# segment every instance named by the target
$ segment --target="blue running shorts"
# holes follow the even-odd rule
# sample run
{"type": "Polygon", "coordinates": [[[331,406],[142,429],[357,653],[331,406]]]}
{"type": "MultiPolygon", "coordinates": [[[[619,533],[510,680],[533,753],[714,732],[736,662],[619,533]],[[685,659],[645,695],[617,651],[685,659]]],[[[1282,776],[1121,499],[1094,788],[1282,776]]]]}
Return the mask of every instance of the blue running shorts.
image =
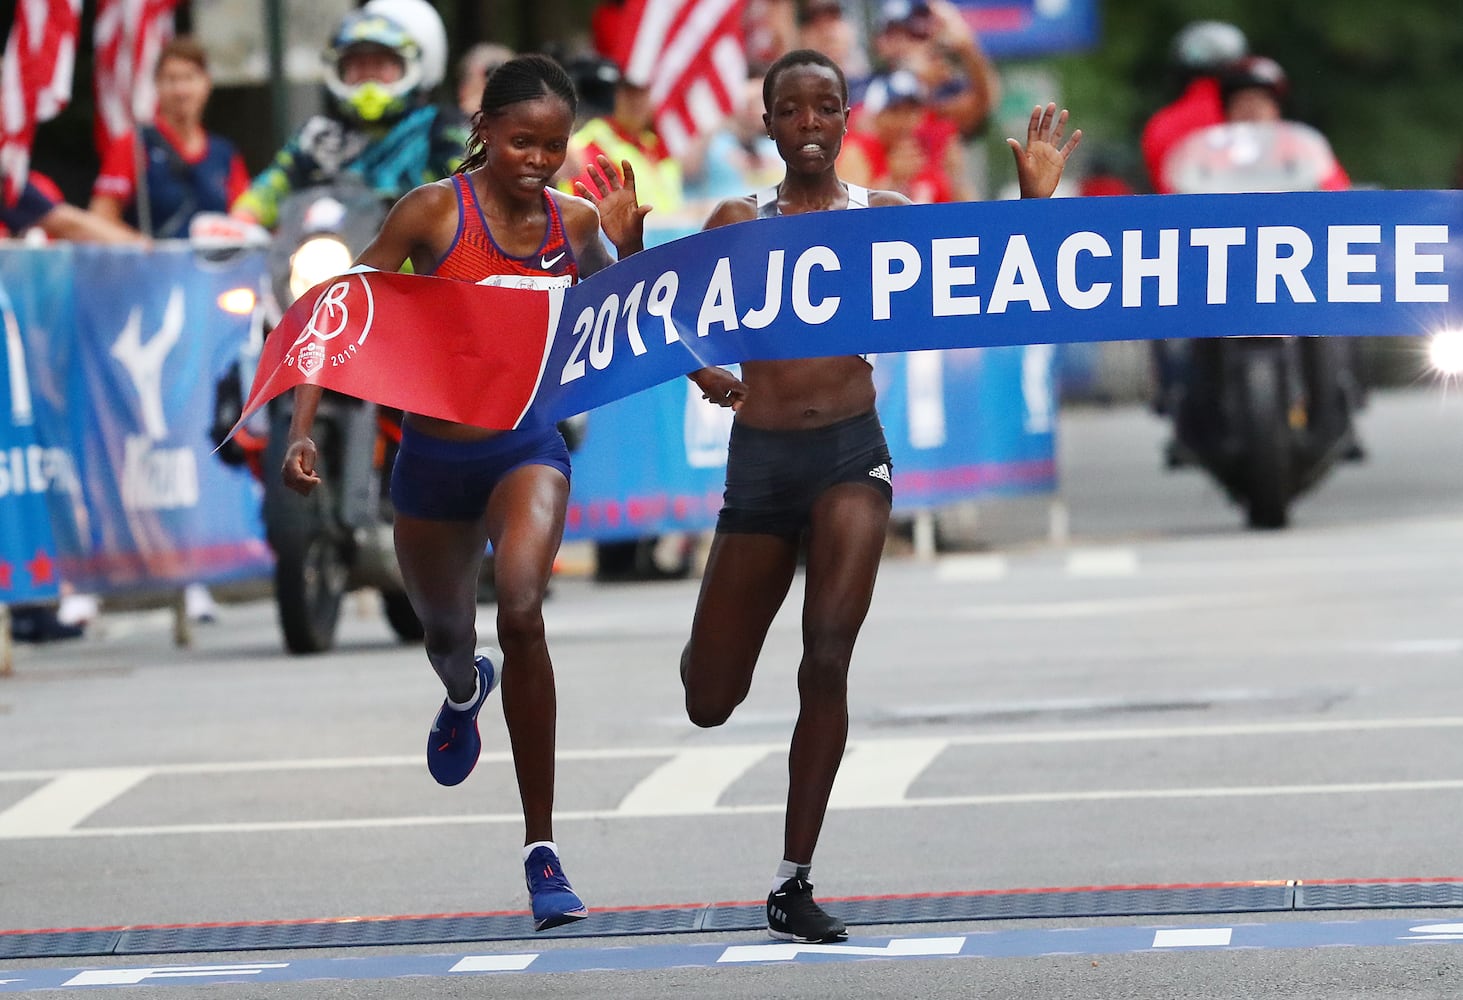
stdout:
{"type": "Polygon", "coordinates": [[[451,441],[424,434],[403,424],[401,444],[392,469],[390,495],[396,512],[428,520],[475,520],[482,517],[493,489],[512,471],[526,465],[545,465],[559,470],[568,480],[571,474],[569,454],[564,439],[556,427],[509,431],[475,441],[451,441]]]}

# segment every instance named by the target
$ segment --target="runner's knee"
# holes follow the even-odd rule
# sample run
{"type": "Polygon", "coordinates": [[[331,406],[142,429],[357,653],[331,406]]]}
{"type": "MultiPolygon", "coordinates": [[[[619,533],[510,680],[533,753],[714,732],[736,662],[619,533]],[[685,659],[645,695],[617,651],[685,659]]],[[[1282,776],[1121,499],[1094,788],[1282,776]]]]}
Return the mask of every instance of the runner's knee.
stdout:
{"type": "Polygon", "coordinates": [[[695,725],[702,728],[718,727],[727,721],[735,709],[746,697],[747,691],[745,686],[739,691],[729,689],[722,685],[710,684],[706,680],[718,680],[725,677],[725,673],[692,658],[692,647],[688,644],[682,655],[680,672],[685,692],[685,702],[688,719],[695,725]]]}
{"type": "Polygon", "coordinates": [[[846,693],[847,675],[857,632],[851,629],[831,628],[805,631],[804,653],[798,674],[799,692],[805,697],[812,695],[830,696],[846,693]]]}
{"type": "Polygon", "coordinates": [[[541,601],[534,596],[522,597],[506,594],[500,591],[498,595],[497,632],[499,644],[506,649],[544,641],[545,635],[541,601]]]}

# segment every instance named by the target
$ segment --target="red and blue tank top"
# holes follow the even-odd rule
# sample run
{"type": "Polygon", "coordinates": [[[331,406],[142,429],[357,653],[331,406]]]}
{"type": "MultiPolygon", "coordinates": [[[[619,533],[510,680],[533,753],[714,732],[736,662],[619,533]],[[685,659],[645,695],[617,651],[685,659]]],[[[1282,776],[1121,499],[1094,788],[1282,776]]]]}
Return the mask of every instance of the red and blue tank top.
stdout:
{"type": "Polygon", "coordinates": [[[567,237],[558,205],[547,188],[543,193],[548,223],[544,240],[538,250],[524,257],[511,256],[499,246],[490,231],[470,180],[464,173],[452,176],[459,209],[458,229],[450,247],[431,272],[434,276],[489,285],[545,290],[572,286],[578,279],[577,261],[567,237]]]}

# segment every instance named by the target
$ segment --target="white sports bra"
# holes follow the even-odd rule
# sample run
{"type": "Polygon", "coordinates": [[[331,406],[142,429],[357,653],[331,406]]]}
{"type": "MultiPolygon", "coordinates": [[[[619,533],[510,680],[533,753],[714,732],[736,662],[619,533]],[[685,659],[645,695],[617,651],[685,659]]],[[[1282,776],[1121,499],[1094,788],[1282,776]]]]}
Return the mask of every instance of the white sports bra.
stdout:
{"type": "MultiPolygon", "coordinates": [[[[771,218],[780,216],[778,205],[779,191],[777,185],[756,192],[757,218],[771,218]]],[[[847,185],[849,209],[860,209],[868,207],[869,192],[867,188],[849,183],[847,185]]]]}

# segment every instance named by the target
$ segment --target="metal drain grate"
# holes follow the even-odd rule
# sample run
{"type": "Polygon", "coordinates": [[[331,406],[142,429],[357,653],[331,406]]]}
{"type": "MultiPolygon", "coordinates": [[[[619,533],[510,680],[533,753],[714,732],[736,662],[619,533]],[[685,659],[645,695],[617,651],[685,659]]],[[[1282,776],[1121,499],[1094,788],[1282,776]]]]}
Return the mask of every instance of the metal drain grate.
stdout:
{"type": "MultiPolygon", "coordinates": [[[[0,932],[0,960],[81,957],[114,954],[170,954],[539,940],[546,938],[589,938],[757,930],[765,927],[762,904],[699,905],[597,910],[588,919],[535,935],[527,913],[394,917],[218,925],[0,932]]],[[[1192,915],[1334,909],[1463,908],[1463,881],[1350,883],[1311,885],[1282,883],[1155,886],[941,894],[824,900],[850,925],[909,924],[961,921],[1192,915]]]]}
{"type": "Polygon", "coordinates": [[[1443,908],[1463,906],[1463,881],[1443,881],[1445,882],[1330,884],[1307,885],[1303,883],[1296,887],[1296,909],[1346,909],[1443,908]]]}
{"type": "Polygon", "coordinates": [[[0,933],[0,959],[65,958],[111,954],[121,934],[121,930],[58,930],[54,931],[17,932],[0,933]]]}

